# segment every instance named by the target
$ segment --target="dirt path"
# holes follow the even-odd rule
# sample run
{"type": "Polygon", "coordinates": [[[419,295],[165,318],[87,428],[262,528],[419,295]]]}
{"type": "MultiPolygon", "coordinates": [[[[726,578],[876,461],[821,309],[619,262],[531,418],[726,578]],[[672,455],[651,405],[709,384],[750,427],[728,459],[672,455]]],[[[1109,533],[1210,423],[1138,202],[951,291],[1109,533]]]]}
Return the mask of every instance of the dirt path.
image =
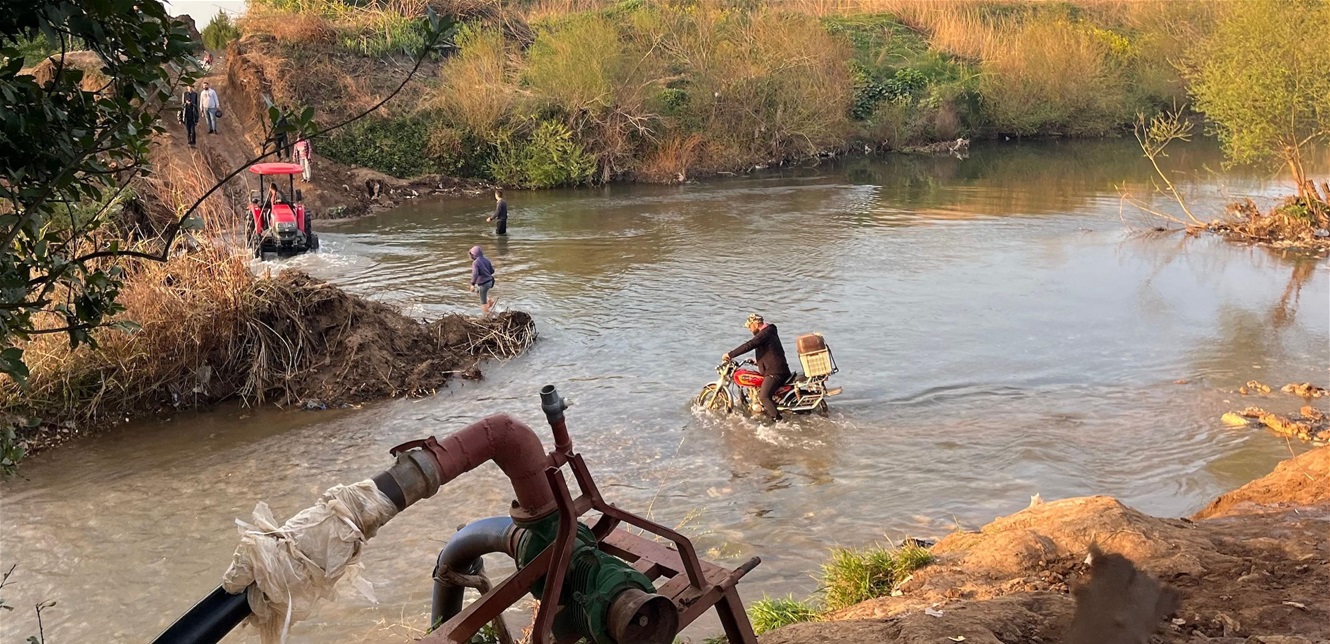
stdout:
{"type": "MultiPolygon", "coordinates": [[[[268,118],[265,98],[273,95],[272,84],[261,65],[248,59],[245,48],[233,46],[227,53],[218,54],[211,70],[199,82],[207,81],[218,94],[223,114],[218,123],[218,134],[208,135],[205,120],[198,124],[195,147],[188,146],[184,125],[168,117],[168,134],[159,140],[158,163],[176,163],[188,168],[205,169],[209,178],[216,181],[258,156],[268,138],[264,124],[268,118]]],[[[427,176],[408,181],[394,178],[365,168],[348,167],[319,155],[317,138],[314,142],[312,177],[309,183],[297,178],[296,184],[315,219],[333,219],[359,216],[394,207],[406,200],[429,194],[478,195],[490,189],[484,184],[438,176],[427,176]]],[[[250,190],[258,188],[250,175],[243,173],[230,181],[224,190],[230,205],[239,215],[246,207],[250,190]]],[[[263,161],[274,161],[277,157],[269,156],[263,161]]]]}

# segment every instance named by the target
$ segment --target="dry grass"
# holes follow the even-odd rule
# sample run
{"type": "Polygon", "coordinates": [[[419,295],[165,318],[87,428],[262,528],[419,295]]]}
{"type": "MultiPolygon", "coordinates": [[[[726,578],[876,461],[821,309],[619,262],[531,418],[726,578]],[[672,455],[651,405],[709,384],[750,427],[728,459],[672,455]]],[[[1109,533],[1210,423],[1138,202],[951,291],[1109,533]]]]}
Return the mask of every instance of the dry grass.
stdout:
{"type": "Polygon", "coordinates": [[[1015,134],[1055,133],[1073,135],[1105,131],[1135,113],[1123,68],[1114,58],[1111,46],[1091,30],[1064,20],[1027,22],[1006,47],[992,50],[984,60],[980,91],[988,106],[988,114],[1000,132],[1015,134]]]}
{"type": "Polygon", "coordinates": [[[665,138],[641,163],[637,170],[637,176],[642,180],[654,183],[681,183],[688,179],[689,170],[699,162],[703,156],[705,142],[700,134],[674,133],[665,138]]]}
{"type": "Polygon", "coordinates": [[[241,335],[245,296],[255,280],[242,258],[232,257],[224,247],[210,244],[198,252],[180,256],[165,263],[136,263],[119,300],[127,309],[117,318],[135,321],[142,329],[133,333],[105,328],[95,333],[99,347],[81,347],[73,352],[59,335],[39,336],[25,346],[25,355],[32,373],[27,390],[21,390],[10,381],[0,385],[0,407],[11,411],[40,410],[62,417],[84,420],[100,417],[109,410],[132,409],[141,404],[153,405],[164,390],[186,399],[203,394],[220,385],[223,374],[235,372],[242,355],[233,345],[241,335]]]}
{"type": "MultiPolygon", "coordinates": [[[[118,301],[126,310],[114,319],[134,321],[142,329],[131,333],[109,328],[94,332],[97,347],[83,346],[71,351],[63,334],[40,335],[25,344],[25,356],[32,373],[27,390],[8,380],[0,384],[0,412],[46,410],[62,417],[82,420],[101,416],[108,408],[131,409],[162,391],[163,385],[212,381],[212,373],[227,373],[239,355],[233,346],[217,345],[236,338],[243,316],[242,298],[255,280],[243,259],[234,257],[214,232],[229,227],[235,219],[227,196],[221,191],[203,202],[193,215],[203,232],[182,232],[170,250],[173,258],[163,263],[140,260],[108,260],[104,267],[118,262],[128,275],[118,301]]],[[[154,172],[132,186],[149,217],[147,222],[118,222],[159,230],[178,219],[217,178],[199,154],[172,154],[172,148],[159,148],[153,152],[154,172]]],[[[162,240],[152,235],[135,243],[135,250],[158,254],[162,249],[162,240]]],[[[59,328],[63,323],[55,315],[38,319],[39,328],[59,328]]],[[[193,395],[194,383],[172,392],[179,396],[193,395]]]]}
{"type": "Polygon", "coordinates": [[[484,137],[494,137],[514,113],[522,95],[515,82],[517,60],[505,43],[503,35],[498,29],[466,29],[457,39],[462,52],[445,63],[440,73],[444,81],[424,102],[424,106],[441,110],[450,121],[484,137]]]}
{"type": "Polygon", "coordinates": [[[336,32],[327,18],[313,13],[296,13],[256,7],[245,13],[238,21],[243,32],[271,34],[278,42],[291,45],[332,44],[336,39],[336,32]]]}
{"type": "Polygon", "coordinates": [[[742,14],[706,4],[686,10],[658,10],[653,21],[642,20],[635,26],[666,55],[671,67],[682,70],[688,80],[686,104],[677,118],[685,128],[702,135],[707,140],[705,164],[714,169],[731,169],[756,160],[777,160],[811,153],[843,143],[849,129],[850,84],[848,62],[852,58],[847,45],[824,31],[813,17],[763,8],[742,14]]]}

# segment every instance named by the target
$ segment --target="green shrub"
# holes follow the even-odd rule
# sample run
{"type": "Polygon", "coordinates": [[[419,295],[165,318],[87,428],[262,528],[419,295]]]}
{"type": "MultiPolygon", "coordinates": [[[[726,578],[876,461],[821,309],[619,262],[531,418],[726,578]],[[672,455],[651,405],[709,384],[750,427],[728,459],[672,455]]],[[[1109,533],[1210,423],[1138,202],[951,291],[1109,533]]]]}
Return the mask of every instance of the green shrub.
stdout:
{"type": "Polygon", "coordinates": [[[750,619],[755,632],[758,635],[796,623],[816,621],[821,617],[821,611],[808,602],[796,600],[791,595],[783,598],[776,598],[766,597],[751,604],[747,610],[750,619]]]}
{"type": "Polygon", "coordinates": [[[428,124],[420,117],[404,117],[391,119],[369,118],[360,120],[332,133],[321,147],[321,152],[332,159],[347,164],[352,164],[372,169],[399,178],[408,178],[436,171],[435,165],[425,152],[425,144],[430,135],[428,124]]]}
{"type": "Polygon", "coordinates": [[[428,30],[425,18],[412,18],[385,12],[377,15],[371,25],[339,29],[339,42],[346,50],[366,56],[376,58],[398,54],[413,55],[425,45],[428,30]]]}
{"type": "Polygon", "coordinates": [[[239,29],[225,11],[219,11],[202,31],[201,35],[205,46],[210,50],[220,51],[225,49],[229,43],[239,38],[241,34],[239,29]]]}
{"type": "Polygon", "coordinates": [[[822,567],[821,583],[827,609],[833,611],[848,607],[873,598],[888,596],[896,585],[912,572],[932,562],[932,554],[925,548],[911,545],[895,549],[871,547],[860,550],[837,548],[833,550],[829,559],[822,567]]]}
{"type": "Polygon", "coordinates": [[[662,111],[668,115],[676,115],[681,113],[686,109],[689,99],[687,91],[681,87],[665,87],[659,94],[656,99],[662,111]]]}
{"type": "Polygon", "coordinates": [[[490,165],[490,173],[499,184],[527,188],[543,188],[578,185],[590,180],[596,168],[595,160],[573,138],[571,130],[563,123],[546,120],[540,122],[528,138],[514,140],[510,137],[505,137],[498,142],[495,156],[490,165]]]}
{"type": "Polygon", "coordinates": [[[455,128],[440,120],[434,120],[425,147],[425,152],[435,171],[449,176],[475,178],[488,180],[492,179],[489,168],[494,156],[494,146],[473,133],[455,128]]]}

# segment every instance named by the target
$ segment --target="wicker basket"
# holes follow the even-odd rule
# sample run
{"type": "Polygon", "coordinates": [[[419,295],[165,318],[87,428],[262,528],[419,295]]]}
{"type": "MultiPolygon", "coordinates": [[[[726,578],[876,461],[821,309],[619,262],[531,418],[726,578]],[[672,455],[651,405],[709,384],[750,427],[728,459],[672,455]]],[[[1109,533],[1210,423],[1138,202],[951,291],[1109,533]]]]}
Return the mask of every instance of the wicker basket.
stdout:
{"type": "Polygon", "coordinates": [[[806,376],[813,377],[830,375],[836,371],[835,361],[829,349],[825,350],[808,353],[801,353],[799,356],[801,362],[806,376]]]}

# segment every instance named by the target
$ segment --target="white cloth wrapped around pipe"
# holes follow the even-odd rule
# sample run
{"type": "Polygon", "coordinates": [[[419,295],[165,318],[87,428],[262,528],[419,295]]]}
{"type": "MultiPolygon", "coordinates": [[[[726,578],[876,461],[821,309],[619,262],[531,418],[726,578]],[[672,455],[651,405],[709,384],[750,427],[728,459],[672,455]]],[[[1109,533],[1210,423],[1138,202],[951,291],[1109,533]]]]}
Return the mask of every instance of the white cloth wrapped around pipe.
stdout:
{"type": "Polygon", "coordinates": [[[375,602],[371,584],[359,576],[362,545],[385,523],[397,514],[396,506],[370,479],[350,485],[337,485],[327,490],[315,505],[301,511],[279,526],[267,504],[262,501],[256,505],[251,523],[236,519],[241,538],[231,565],[223,576],[222,587],[232,595],[248,589],[248,601],[253,614],[245,622],[258,629],[263,644],[285,643],[291,624],[308,617],[318,600],[336,598],[338,584],[343,578],[375,602]]]}

